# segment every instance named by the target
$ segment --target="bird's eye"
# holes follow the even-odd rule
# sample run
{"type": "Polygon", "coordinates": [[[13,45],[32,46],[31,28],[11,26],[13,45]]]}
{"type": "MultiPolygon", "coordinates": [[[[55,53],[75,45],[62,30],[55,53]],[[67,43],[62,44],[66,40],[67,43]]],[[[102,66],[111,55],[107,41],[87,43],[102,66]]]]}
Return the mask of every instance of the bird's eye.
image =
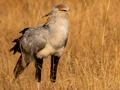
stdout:
{"type": "Polygon", "coordinates": [[[65,12],[68,10],[61,10],[65,12]]]}

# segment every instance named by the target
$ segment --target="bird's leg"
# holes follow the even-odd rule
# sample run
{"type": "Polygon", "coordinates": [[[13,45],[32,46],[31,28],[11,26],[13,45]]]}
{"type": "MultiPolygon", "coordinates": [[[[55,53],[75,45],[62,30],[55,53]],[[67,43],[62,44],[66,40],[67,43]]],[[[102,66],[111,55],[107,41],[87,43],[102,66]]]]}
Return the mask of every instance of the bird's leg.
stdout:
{"type": "Polygon", "coordinates": [[[55,56],[51,56],[51,64],[50,77],[51,82],[55,82],[56,81],[56,77],[57,69],[59,61],[59,57],[55,56]]]}
{"type": "Polygon", "coordinates": [[[40,82],[37,82],[37,86],[38,90],[40,90],[40,85],[39,87],[40,82]]]}
{"type": "Polygon", "coordinates": [[[22,60],[22,55],[21,55],[18,60],[13,72],[14,72],[14,76],[13,83],[17,78],[25,69],[29,64],[30,63],[29,59],[27,63],[26,61],[26,65],[23,65],[22,60]]]}
{"type": "Polygon", "coordinates": [[[36,70],[36,78],[38,81],[39,83],[41,80],[41,73],[43,61],[43,59],[38,59],[40,60],[36,60],[35,64],[36,70]]]}
{"type": "Polygon", "coordinates": [[[37,79],[38,83],[37,85],[38,89],[39,90],[39,84],[41,80],[41,73],[42,69],[43,59],[38,59],[40,58],[35,57],[36,61],[35,63],[36,73],[35,78],[37,79]]]}

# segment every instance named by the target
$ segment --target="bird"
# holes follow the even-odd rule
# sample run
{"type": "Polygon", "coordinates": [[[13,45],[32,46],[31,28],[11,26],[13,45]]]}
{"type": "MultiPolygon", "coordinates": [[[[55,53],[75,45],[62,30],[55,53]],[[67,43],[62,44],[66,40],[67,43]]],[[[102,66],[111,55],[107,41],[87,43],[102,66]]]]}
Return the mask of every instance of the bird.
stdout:
{"type": "Polygon", "coordinates": [[[63,53],[67,43],[68,39],[69,26],[68,24],[67,15],[69,12],[69,8],[66,4],[62,3],[61,3],[54,6],[49,13],[42,17],[47,17],[46,22],[38,26],[33,26],[26,28],[25,28],[21,31],[20,32],[22,35],[16,39],[13,40],[13,43],[17,43],[10,49],[10,53],[12,50],[14,55],[15,54],[18,52],[20,53],[20,57],[19,57],[17,62],[13,71],[14,75],[13,83],[16,80],[20,74],[25,70],[30,63],[34,61],[35,63],[35,67],[36,71],[35,73],[35,77],[38,83],[37,88],[38,86],[38,90],[39,90],[39,84],[41,80],[41,73],[42,69],[43,59],[49,56],[51,56],[51,60],[50,75],[50,81],[54,83],[55,81],[56,83],[56,77],[58,64],[61,57],[63,53]]]}

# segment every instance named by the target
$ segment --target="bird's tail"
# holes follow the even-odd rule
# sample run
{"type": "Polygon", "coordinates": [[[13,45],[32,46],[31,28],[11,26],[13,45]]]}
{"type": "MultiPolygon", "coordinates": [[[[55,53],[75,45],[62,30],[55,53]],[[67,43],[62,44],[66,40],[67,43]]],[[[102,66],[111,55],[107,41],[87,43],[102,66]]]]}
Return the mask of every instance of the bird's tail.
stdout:
{"type": "Polygon", "coordinates": [[[17,78],[26,68],[29,64],[30,63],[30,59],[28,55],[22,56],[22,53],[18,60],[15,66],[13,73],[14,73],[14,76],[13,83],[17,78]]]}
{"type": "Polygon", "coordinates": [[[16,79],[24,70],[25,69],[22,64],[22,55],[21,55],[18,60],[14,69],[13,74],[14,72],[14,77],[13,81],[17,80],[16,79]]]}
{"type": "Polygon", "coordinates": [[[13,51],[13,54],[16,54],[16,52],[22,53],[21,54],[17,62],[13,72],[14,74],[14,76],[13,83],[17,78],[25,69],[29,64],[30,62],[30,55],[25,52],[20,44],[20,40],[21,36],[20,38],[14,40],[13,42],[17,43],[8,51],[13,51]]]}
{"type": "Polygon", "coordinates": [[[17,54],[15,53],[18,52],[21,54],[17,62],[13,72],[14,73],[14,77],[13,81],[15,81],[19,75],[23,72],[28,65],[29,65],[31,57],[30,56],[30,55],[25,52],[20,43],[21,38],[22,38],[24,33],[25,33],[26,30],[29,30],[29,28],[26,28],[24,29],[19,33],[23,33],[21,34],[23,35],[18,38],[13,40],[13,43],[17,43],[9,50],[10,52],[13,51],[13,54],[17,54]]]}

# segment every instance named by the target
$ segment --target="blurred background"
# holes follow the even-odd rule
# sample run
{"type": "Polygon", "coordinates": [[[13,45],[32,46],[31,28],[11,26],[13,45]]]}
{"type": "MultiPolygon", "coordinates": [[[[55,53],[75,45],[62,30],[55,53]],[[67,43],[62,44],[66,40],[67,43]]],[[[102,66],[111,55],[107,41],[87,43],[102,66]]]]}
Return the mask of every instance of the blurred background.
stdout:
{"type": "Polygon", "coordinates": [[[68,5],[70,9],[70,13],[67,17],[69,21],[69,39],[66,48],[58,66],[57,79],[56,83],[52,84],[49,79],[50,71],[50,57],[44,60],[43,68],[42,73],[42,79],[40,85],[40,90],[120,90],[120,0],[13,0],[0,0],[0,90],[37,90],[37,87],[34,75],[35,73],[34,62],[30,64],[22,74],[18,78],[15,83],[12,83],[13,75],[13,70],[17,61],[17,60],[20,55],[18,52],[15,56],[8,50],[14,45],[12,42],[13,40],[21,35],[19,32],[26,27],[37,26],[45,22],[46,18],[41,18],[50,11],[53,6],[59,3],[64,3],[68,5]]]}

